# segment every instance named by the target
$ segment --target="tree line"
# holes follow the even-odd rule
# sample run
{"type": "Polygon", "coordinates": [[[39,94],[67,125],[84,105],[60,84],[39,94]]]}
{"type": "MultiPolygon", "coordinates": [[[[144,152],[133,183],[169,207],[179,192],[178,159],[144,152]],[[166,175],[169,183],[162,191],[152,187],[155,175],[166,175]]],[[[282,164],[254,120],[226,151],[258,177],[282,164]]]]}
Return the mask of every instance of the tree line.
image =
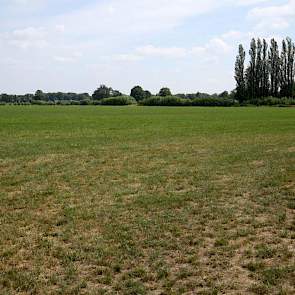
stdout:
{"type": "Polygon", "coordinates": [[[233,98],[233,95],[225,91],[219,94],[209,94],[200,92],[188,94],[179,94],[173,95],[171,91],[168,87],[163,87],[155,96],[149,91],[144,89],[140,86],[136,86],[132,88],[129,95],[124,94],[119,91],[105,85],[100,85],[91,95],[88,93],[83,93],[79,94],[75,93],[52,92],[46,93],[41,90],[37,90],[34,94],[16,95],[4,94],[0,94],[0,103],[5,104],[46,104],[51,105],[55,104],[76,105],[94,105],[114,103],[123,104],[129,99],[129,103],[133,100],[134,103],[140,103],[153,97],[157,97],[160,98],[173,96],[182,99],[191,100],[196,99],[221,98],[233,98]]]}
{"type": "Polygon", "coordinates": [[[295,70],[295,46],[291,38],[287,38],[282,41],[281,48],[275,39],[271,39],[269,44],[264,38],[262,41],[259,37],[257,40],[253,38],[250,44],[249,57],[249,64],[245,67],[246,55],[243,45],[239,45],[239,51],[236,59],[235,68],[236,92],[235,97],[239,102],[259,100],[259,99],[268,97],[285,98],[283,97],[292,98],[295,94],[294,82],[295,70]]]}

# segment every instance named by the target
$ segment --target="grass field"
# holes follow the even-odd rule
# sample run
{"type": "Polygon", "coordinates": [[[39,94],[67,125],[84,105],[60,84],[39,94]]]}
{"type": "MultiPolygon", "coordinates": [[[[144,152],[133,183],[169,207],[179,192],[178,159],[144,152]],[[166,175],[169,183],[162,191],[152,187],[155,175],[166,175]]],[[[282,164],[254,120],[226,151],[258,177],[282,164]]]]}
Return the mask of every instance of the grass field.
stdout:
{"type": "Polygon", "coordinates": [[[0,294],[221,294],[295,294],[295,108],[155,108],[133,107],[72,107],[2,106],[0,113],[0,294]]]}

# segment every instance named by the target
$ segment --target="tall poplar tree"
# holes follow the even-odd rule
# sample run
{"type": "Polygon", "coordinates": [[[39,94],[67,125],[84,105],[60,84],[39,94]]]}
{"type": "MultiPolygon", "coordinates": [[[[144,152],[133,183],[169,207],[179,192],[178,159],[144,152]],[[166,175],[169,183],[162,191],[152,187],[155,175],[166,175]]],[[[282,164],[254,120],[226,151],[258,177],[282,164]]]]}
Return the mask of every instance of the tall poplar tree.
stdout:
{"type": "Polygon", "coordinates": [[[286,92],[286,96],[291,97],[292,97],[293,92],[294,80],[294,76],[295,68],[294,70],[295,64],[294,65],[295,50],[295,46],[291,38],[287,38],[286,40],[287,46],[287,74],[286,92]]]}
{"type": "Polygon", "coordinates": [[[256,91],[257,87],[256,83],[257,79],[256,70],[257,48],[256,40],[253,38],[250,45],[249,56],[250,54],[250,61],[249,66],[247,69],[247,91],[250,99],[252,99],[256,98],[257,93],[256,91]]]}
{"type": "Polygon", "coordinates": [[[239,53],[236,58],[235,69],[236,90],[236,98],[240,101],[242,101],[246,99],[245,86],[245,75],[244,71],[245,65],[245,58],[246,54],[244,49],[242,45],[240,43],[239,48],[239,53]]]}
{"type": "Polygon", "coordinates": [[[265,39],[263,39],[262,59],[262,95],[263,97],[267,97],[269,94],[269,73],[268,54],[268,45],[265,39]]]}
{"type": "Polygon", "coordinates": [[[280,76],[280,82],[281,96],[287,96],[288,80],[288,55],[287,44],[285,40],[283,40],[282,43],[281,57],[280,59],[281,63],[280,76]]]}
{"type": "Polygon", "coordinates": [[[269,62],[270,82],[270,95],[277,97],[279,93],[280,79],[280,60],[278,44],[275,39],[272,39],[269,51],[269,62]]]}
{"type": "Polygon", "coordinates": [[[255,97],[258,98],[263,96],[262,90],[263,78],[263,67],[262,50],[263,48],[262,43],[260,38],[258,38],[257,43],[256,61],[255,78],[255,97]]]}

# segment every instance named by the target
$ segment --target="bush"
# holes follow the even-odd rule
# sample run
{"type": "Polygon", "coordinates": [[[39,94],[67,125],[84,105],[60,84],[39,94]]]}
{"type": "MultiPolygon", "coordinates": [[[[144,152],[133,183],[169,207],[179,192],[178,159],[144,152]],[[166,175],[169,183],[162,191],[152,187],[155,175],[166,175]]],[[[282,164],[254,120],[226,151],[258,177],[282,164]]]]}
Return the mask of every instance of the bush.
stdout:
{"type": "Polygon", "coordinates": [[[80,105],[85,105],[83,106],[88,105],[92,105],[93,104],[92,100],[88,99],[85,99],[80,101],[80,105]]]}
{"type": "Polygon", "coordinates": [[[114,97],[102,99],[100,102],[101,105],[105,105],[120,106],[136,104],[136,100],[132,97],[128,96],[117,96],[119,97],[114,97]]]}
{"type": "Polygon", "coordinates": [[[237,105],[237,102],[234,100],[226,98],[196,98],[192,100],[188,99],[181,98],[176,96],[168,96],[164,97],[154,96],[141,102],[142,105],[149,106],[232,106],[237,105]]]}
{"type": "Polygon", "coordinates": [[[58,105],[63,105],[64,106],[71,105],[71,101],[67,100],[60,100],[55,102],[57,106],[58,105]]]}
{"type": "Polygon", "coordinates": [[[197,98],[192,100],[192,106],[207,106],[224,107],[228,107],[238,105],[238,102],[232,99],[224,98],[197,98]]]}
{"type": "Polygon", "coordinates": [[[44,101],[40,100],[32,100],[31,103],[33,105],[46,105],[48,104],[44,101]]]}
{"type": "Polygon", "coordinates": [[[187,106],[191,105],[190,100],[181,98],[176,96],[169,96],[163,97],[157,96],[153,96],[140,102],[141,105],[148,106],[187,106]]]}
{"type": "Polygon", "coordinates": [[[290,106],[295,105],[295,99],[293,98],[289,98],[285,97],[281,98],[273,97],[267,97],[263,98],[258,98],[251,101],[249,101],[246,103],[258,106],[290,106]]]}

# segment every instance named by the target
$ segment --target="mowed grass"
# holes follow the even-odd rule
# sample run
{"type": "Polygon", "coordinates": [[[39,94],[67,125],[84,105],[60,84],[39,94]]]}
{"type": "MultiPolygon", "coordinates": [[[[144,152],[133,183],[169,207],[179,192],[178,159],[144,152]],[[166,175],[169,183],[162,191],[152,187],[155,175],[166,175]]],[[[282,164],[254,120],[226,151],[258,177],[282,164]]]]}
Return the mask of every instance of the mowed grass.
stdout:
{"type": "Polygon", "coordinates": [[[69,107],[5,106],[0,108],[0,294],[295,294],[295,108],[155,108],[133,107],[69,107]]]}

